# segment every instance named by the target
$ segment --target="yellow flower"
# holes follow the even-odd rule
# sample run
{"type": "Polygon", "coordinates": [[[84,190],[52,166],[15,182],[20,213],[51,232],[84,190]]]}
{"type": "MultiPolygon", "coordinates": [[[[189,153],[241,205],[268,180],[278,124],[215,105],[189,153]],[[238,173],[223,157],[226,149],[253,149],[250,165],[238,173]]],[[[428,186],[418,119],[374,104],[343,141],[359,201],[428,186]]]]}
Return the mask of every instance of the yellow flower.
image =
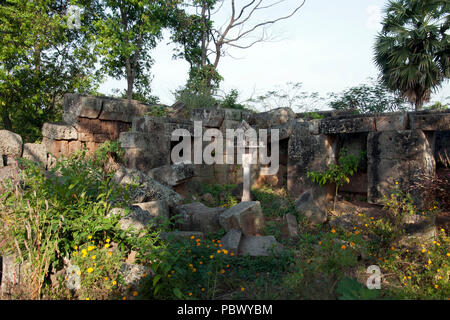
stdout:
{"type": "Polygon", "coordinates": [[[97,259],[96,258],[96,255],[94,255],[90,258],[93,260],[97,259]]]}
{"type": "Polygon", "coordinates": [[[106,242],[109,243],[110,241],[109,237],[107,240],[106,238],[106,242]]]}
{"type": "Polygon", "coordinates": [[[126,300],[126,297],[123,297],[122,300],[126,300]]]}
{"type": "Polygon", "coordinates": [[[112,281],[112,285],[117,285],[117,283],[114,279],[114,281],[112,281]]]}
{"type": "Polygon", "coordinates": [[[77,250],[78,248],[77,244],[76,246],[75,244],[74,249],[77,250]]]}
{"type": "Polygon", "coordinates": [[[221,250],[217,250],[217,253],[220,254],[221,252],[221,250]]]}
{"type": "Polygon", "coordinates": [[[210,259],[213,259],[214,257],[214,255],[210,255],[210,259]]]}
{"type": "Polygon", "coordinates": [[[242,293],[245,289],[244,287],[241,287],[241,288],[242,293]]]}
{"type": "Polygon", "coordinates": [[[437,288],[438,290],[439,286],[437,284],[434,286],[436,290],[437,288]]]}
{"type": "Polygon", "coordinates": [[[190,238],[191,240],[195,239],[195,236],[193,234],[190,238]]]}
{"type": "Polygon", "coordinates": [[[450,253],[445,254],[450,257],[450,253]]]}
{"type": "Polygon", "coordinates": [[[336,230],[333,228],[331,231],[331,233],[336,233],[336,230]]]}
{"type": "Polygon", "coordinates": [[[81,275],[81,271],[77,271],[77,275],[81,275]]]}
{"type": "Polygon", "coordinates": [[[425,253],[426,251],[426,249],[422,249],[422,253],[425,253]]]}
{"type": "Polygon", "coordinates": [[[88,268],[87,271],[88,273],[92,273],[94,271],[92,267],[88,268]]]}
{"type": "Polygon", "coordinates": [[[234,256],[234,253],[232,252],[231,251],[230,256],[234,256]]]}
{"type": "Polygon", "coordinates": [[[138,294],[138,292],[137,291],[133,291],[132,295],[133,293],[133,296],[137,296],[138,294]]]}
{"type": "Polygon", "coordinates": [[[76,256],[77,255],[77,251],[74,251],[73,254],[73,256],[76,256]]]}
{"type": "Polygon", "coordinates": [[[395,184],[398,185],[398,181],[396,181],[395,184]]]}
{"type": "Polygon", "coordinates": [[[104,277],[104,279],[106,282],[109,278],[108,277],[104,277]]]}
{"type": "Polygon", "coordinates": [[[430,260],[428,260],[428,264],[432,264],[432,261],[430,260]]]}
{"type": "Polygon", "coordinates": [[[95,249],[95,246],[89,246],[88,249],[88,251],[91,251],[95,249]]]}
{"type": "Polygon", "coordinates": [[[90,298],[85,298],[85,300],[90,300],[90,298]]]}
{"type": "Polygon", "coordinates": [[[106,243],[104,247],[106,248],[109,248],[110,246],[110,244],[108,243],[107,244],[106,243]]]}

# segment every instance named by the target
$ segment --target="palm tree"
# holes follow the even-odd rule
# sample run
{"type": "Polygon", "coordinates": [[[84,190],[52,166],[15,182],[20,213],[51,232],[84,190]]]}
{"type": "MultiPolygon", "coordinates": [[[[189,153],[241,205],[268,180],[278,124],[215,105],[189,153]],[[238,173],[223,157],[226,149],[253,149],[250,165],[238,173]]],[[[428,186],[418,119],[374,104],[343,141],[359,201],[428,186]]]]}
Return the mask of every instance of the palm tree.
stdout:
{"type": "Polygon", "coordinates": [[[377,36],[375,47],[375,63],[381,71],[380,80],[390,89],[398,93],[409,100],[415,107],[416,111],[421,110],[424,103],[429,101],[431,92],[439,88],[444,80],[449,78],[450,52],[449,36],[448,32],[450,25],[450,2],[446,0],[390,0],[386,8],[382,31],[377,36]]]}

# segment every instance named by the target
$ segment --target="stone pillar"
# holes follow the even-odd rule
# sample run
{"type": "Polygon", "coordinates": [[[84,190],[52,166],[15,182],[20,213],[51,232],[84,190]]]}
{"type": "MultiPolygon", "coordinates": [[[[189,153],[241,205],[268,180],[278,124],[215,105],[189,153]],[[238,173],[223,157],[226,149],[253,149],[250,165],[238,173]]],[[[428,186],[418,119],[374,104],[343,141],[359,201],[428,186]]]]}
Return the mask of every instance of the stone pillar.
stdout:
{"type": "MultiPolygon", "coordinates": [[[[401,190],[407,191],[408,187],[422,175],[435,175],[435,162],[430,144],[422,130],[406,130],[394,131],[373,132],[369,133],[367,143],[368,155],[368,201],[371,203],[381,204],[384,194],[389,195],[391,186],[392,188],[397,183],[401,190]]],[[[420,205],[420,195],[413,195],[413,197],[420,205]]]]}
{"type": "Polygon", "coordinates": [[[319,197],[325,199],[329,193],[329,188],[320,188],[318,184],[313,183],[311,179],[307,177],[307,172],[314,170],[317,171],[322,171],[326,170],[328,165],[335,162],[335,156],[334,137],[322,134],[313,134],[318,132],[312,128],[308,122],[300,122],[295,124],[293,132],[288,144],[288,178],[287,185],[289,193],[296,198],[309,189],[313,189],[315,200],[319,197]]]}

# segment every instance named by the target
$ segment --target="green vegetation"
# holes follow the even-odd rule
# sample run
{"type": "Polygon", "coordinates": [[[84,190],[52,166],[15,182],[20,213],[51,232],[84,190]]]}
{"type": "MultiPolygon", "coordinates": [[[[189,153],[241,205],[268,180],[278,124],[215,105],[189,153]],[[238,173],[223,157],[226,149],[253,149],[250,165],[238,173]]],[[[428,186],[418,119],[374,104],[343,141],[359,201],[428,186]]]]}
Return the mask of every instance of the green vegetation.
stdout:
{"type": "Polygon", "coordinates": [[[350,182],[349,176],[354,176],[352,175],[356,173],[359,162],[364,155],[362,151],[359,158],[352,154],[347,154],[346,148],[341,148],[339,155],[338,163],[329,165],[326,171],[322,172],[317,171],[313,171],[307,172],[307,177],[309,177],[312,181],[317,183],[322,186],[330,183],[335,184],[335,195],[334,204],[335,206],[339,187],[346,183],[350,182]]]}
{"type": "Polygon", "coordinates": [[[439,88],[444,80],[450,77],[450,61],[449,57],[450,45],[448,31],[450,27],[450,18],[448,14],[450,10],[450,4],[446,1],[395,0],[389,2],[385,10],[386,15],[382,23],[383,29],[376,39],[375,48],[375,61],[381,72],[381,79],[386,87],[406,98],[414,105],[416,110],[421,110],[424,103],[428,101],[432,90],[439,88]]]}

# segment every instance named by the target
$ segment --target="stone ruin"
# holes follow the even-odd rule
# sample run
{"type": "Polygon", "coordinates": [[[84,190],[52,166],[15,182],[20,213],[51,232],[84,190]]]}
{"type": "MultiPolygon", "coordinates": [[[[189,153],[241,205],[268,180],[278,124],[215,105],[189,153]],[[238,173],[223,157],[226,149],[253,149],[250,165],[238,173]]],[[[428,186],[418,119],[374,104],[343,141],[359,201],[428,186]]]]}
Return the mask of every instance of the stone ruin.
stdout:
{"type": "MultiPolygon", "coordinates": [[[[41,144],[23,144],[20,135],[0,129],[0,181],[17,176],[17,157],[39,162],[45,168],[50,168],[56,158],[70,155],[83,148],[92,153],[104,142],[118,140],[125,151],[126,165],[115,174],[116,183],[125,183],[134,177],[151,189],[151,197],[145,194],[136,198],[132,213],[120,222],[126,226],[133,225],[139,230],[152,218],[180,214],[183,218],[178,232],[162,236],[167,237],[203,237],[205,233],[214,232],[223,227],[228,232],[222,240],[224,247],[241,254],[260,255],[267,254],[267,248],[278,244],[273,236],[260,237],[264,222],[259,202],[247,201],[229,209],[207,207],[201,203],[182,204],[184,198],[189,192],[199,190],[201,183],[234,184],[242,183],[242,165],[232,164],[175,164],[171,162],[171,151],[178,142],[171,141],[172,132],[176,129],[186,129],[194,136],[194,121],[202,121],[203,129],[216,128],[225,134],[225,130],[238,128],[243,120],[256,129],[279,129],[279,172],[271,176],[260,175],[261,165],[251,165],[251,180],[255,188],[267,183],[278,188],[286,188],[290,195],[297,199],[298,208],[315,223],[322,223],[327,220],[326,214],[318,215],[313,212],[318,208],[325,209],[334,190],[327,187],[320,187],[307,178],[307,172],[313,170],[323,170],[338,160],[339,151],[344,147],[351,153],[358,155],[360,151],[366,152],[367,158],[359,164],[357,173],[350,178],[350,183],[342,186],[341,191],[363,197],[371,204],[380,204],[384,193],[388,193],[391,186],[398,182],[399,187],[406,190],[421,174],[440,175],[447,171],[450,129],[450,111],[403,112],[372,115],[360,115],[347,111],[329,111],[317,112],[322,119],[314,119],[310,113],[294,113],[290,108],[281,108],[256,114],[250,111],[219,108],[187,109],[178,103],[168,108],[169,114],[165,117],[149,116],[152,107],[137,101],[67,93],[64,98],[64,114],[62,123],[45,123],[42,129],[43,140],[41,144]]],[[[296,218],[287,214],[284,229],[288,235],[297,236],[296,218]]],[[[116,210],[110,214],[120,214],[120,209],[116,210]]],[[[420,200],[420,195],[416,195],[416,200],[420,200]]]]}
{"type": "Polygon", "coordinates": [[[295,199],[311,189],[318,199],[330,191],[316,187],[305,174],[312,170],[324,170],[328,165],[336,162],[340,149],[344,147],[351,153],[366,152],[368,158],[360,164],[350,183],[343,186],[341,191],[364,195],[369,203],[379,204],[383,195],[396,180],[402,189],[413,183],[418,174],[438,175],[448,159],[450,120],[450,111],[429,111],[392,113],[375,115],[357,115],[347,111],[331,111],[317,112],[323,119],[311,119],[307,113],[294,113],[290,108],[282,108],[260,113],[241,110],[218,108],[193,109],[189,111],[173,112],[166,117],[148,116],[151,107],[138,101],[74,94],[65,94],[63,123],[45,123],[42,129],[43,140],[41,144],[23,144],[20,136],[4,130],[0,131],[0,153],[2,157],[0,178],[8,176],[15,158],[20,157],[40,162],[48,168],[55,157],[68,156],[77,150],[85,148],[90,152],[95,151],[99,145],[108,140],[119,140],[121,145],[125,149],[126,167],[139,170],[183,195],[189,190],[196,190],[199,183],[235,184],[242,183],[241,165],[218,164],[185,166],[171,163],[171,150],[178,142],[171,141],[171,135],[174,129],[186,129],[194,136],[194,121],[202,121],[203,129],[216,128],[225,133],[225,129],[237,129],[243,120],[256,129],[279,129],[279,172],[272,176],[261,176],[259,165],[252,165],[252,180],[254,188],[266,183],[278,187],[285,187],[295,199]]]}

